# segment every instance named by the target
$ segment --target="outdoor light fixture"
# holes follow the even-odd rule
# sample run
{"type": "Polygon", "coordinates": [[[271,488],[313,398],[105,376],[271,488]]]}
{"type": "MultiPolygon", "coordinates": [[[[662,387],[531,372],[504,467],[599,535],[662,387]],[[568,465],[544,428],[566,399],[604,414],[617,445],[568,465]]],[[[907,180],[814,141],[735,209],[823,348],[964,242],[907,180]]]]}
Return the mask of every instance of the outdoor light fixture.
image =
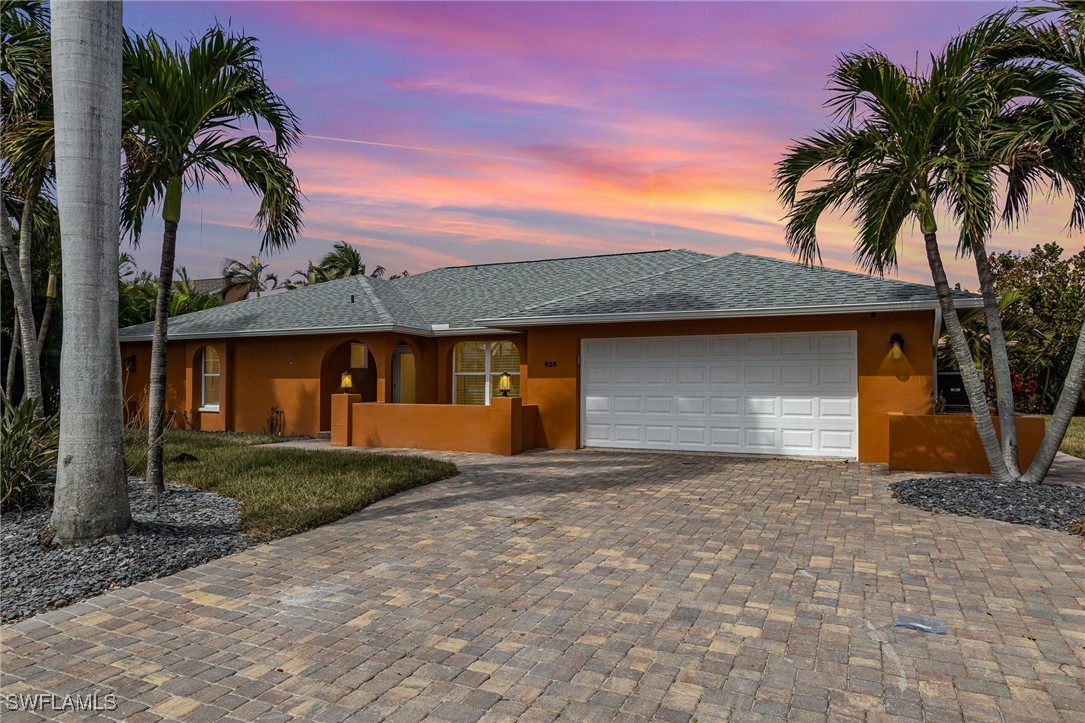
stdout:
{"type": "Polygon", "coordinates": [[[498,388],[501,392],[503,397],[508,397],[511,389],[511,375],[507,372],[503,372],[500,377],[498,383],[498,388]]]}
{"type": "Polygon", "coordinates": [[[127,372],[136,372],[136,357],[134,354],[124,358],[124,370],[127,372]]]}
{"type": "Polygon", "coordinates": [[[348,393],[353,386],[353,382],[351,372],[349,370],[342,372],[340,387],[344,393],[348,393]]]}
{"type": "Polygon", "coordinates": [[[904,341],[902,337],[899,333],[893,333],[889,341],[891,349],[890,354],[891,359],[898,361],[904,359],[903,345],[904,347],[904,341]]]}

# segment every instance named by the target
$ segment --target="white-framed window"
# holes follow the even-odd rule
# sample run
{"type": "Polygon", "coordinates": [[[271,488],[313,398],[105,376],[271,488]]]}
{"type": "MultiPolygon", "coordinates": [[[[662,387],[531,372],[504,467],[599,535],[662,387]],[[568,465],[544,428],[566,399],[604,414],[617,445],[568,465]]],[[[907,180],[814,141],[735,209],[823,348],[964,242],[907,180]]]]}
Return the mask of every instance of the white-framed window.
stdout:
{"type": "Polygon", "coordinates": [[[453,403],[460,404],[489,405],[493,396],[499,396],[498,384],[502,373],[510,374],[511,387],[510,396],[520,396],[520,359],[517,347],[510,341],[480,342],[463,342],[455,346],[453,356],[453,403]]]}
{"type": "Polygon", "coordinates": [[[350,364],[351,368],[368,369],[369,354],[366,345],[362,343],[351,343],[351,349],[350,364]]]}
{"type": "Polygon", "coordinates": [[[200,411],[219,411],[220,397],[220,363],[219,356],[212,346],[203,347],[201,354],[201,402],[200,411]]]}

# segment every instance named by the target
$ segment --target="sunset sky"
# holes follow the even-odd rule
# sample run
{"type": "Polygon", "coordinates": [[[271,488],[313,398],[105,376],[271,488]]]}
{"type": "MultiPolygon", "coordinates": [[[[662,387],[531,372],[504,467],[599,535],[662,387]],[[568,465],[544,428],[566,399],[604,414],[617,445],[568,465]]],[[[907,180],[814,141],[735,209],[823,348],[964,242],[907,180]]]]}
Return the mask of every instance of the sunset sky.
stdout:
{"type": "MultiPolygon", "coordinates": [[[[910,65],[1001,4],[976,2],[496,3],[232,2],[128,2],[124,3],[126,25],[137,32],[153,29],[171,39],[202,32],[217,20],[259,38],[270,84],[297,113],[307,138],[291,160],[307,199],[304,230],[296,246],[269,257],[283,278],[343,239],[357,246],[366,262],[415,273],[439,266],[683,247],[713,254],[741,251],[787,258],[780,207],[772,189],[772,169],[789,142],[827,124],[825,80],[837,54],[873,46],[910,65]]],[[[178,261],[194,277],[216,276],[224,256],[247,258],[258,251],[260,235],[249,226],[258,204],[241,183],[230,193],[212,187],[186,197],[178,238],[178,261]]],[[[1000,230],[991,247],[1022,250],[1051,239],[1080,250],[1083,237],[1065,235],[1068,202],[1037,205],[1031,221],[1012,234],[1000,230]]],[[[819,233],[826,265],[852,270],[852,231],[846,218],[826,220],[819,233]]],[[[929,280],[920,237],[904,237],[900,279],[929,280]]],[[[161,223],[149,221],[136,256],[142,268],[157,269],[161,223]]],[[[970,260],[952,264],[955,279],[975,289],[970,260]]]]}

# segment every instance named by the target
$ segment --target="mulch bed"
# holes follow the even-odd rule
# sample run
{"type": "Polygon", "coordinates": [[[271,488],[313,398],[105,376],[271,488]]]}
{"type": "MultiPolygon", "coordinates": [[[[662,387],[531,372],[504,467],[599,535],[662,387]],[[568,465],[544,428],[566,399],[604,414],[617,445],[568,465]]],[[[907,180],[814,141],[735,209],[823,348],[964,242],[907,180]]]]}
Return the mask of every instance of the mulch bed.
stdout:
{"type": "Polygon", "coordinates": [[[910,479],[888,485],[892,494],[900,502],[931,511],[944,512],[1033,526],[1085,535],[1085,488],[1067,485],[1046,484],[998,483],[984,477],[942,477],[910,479]]]}

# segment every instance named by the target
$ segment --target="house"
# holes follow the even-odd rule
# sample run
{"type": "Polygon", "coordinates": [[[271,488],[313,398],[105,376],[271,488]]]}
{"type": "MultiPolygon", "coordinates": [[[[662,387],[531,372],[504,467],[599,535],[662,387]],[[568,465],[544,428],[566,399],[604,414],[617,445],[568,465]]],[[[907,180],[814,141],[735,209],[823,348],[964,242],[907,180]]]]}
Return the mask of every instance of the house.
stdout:
{"type": "Polygon", "coordinates": [[[217,296],[221,299],[223,304],[228,304],[243,300],[248,296],[248,290],[242,287],[226,288],[226,280],[222,278],[207,278],[205,279],[195,279],[191,282],[195,290],[200,293],[213,295],[217,296]]]}
{"type": "MultiPolygon", "coordinates": [[[[715,256],[682,249],[443,268],[390,281],[357,276],[185,315],[170,321],[166,405],[179,419],[204,430],[262,431],[275,410],[288,434],[331,433],[333,444],[463,450],[513,454],[525,449],[599,447],[838,457],[874,462],[891,461],[890,425],[897,416],[911,424],[899,443],[906,467],[918,455],[962,467],[954,440],[929,438],[936,344],[942,326],[933,287],[739,253],[715,256]]],[[[129,415],[140,413],[148,384],[151,324],[121,330],[129,415]]],[[[982,306],[979,297],[956,291],[957,307],[974,311],[982,306]]]]}

